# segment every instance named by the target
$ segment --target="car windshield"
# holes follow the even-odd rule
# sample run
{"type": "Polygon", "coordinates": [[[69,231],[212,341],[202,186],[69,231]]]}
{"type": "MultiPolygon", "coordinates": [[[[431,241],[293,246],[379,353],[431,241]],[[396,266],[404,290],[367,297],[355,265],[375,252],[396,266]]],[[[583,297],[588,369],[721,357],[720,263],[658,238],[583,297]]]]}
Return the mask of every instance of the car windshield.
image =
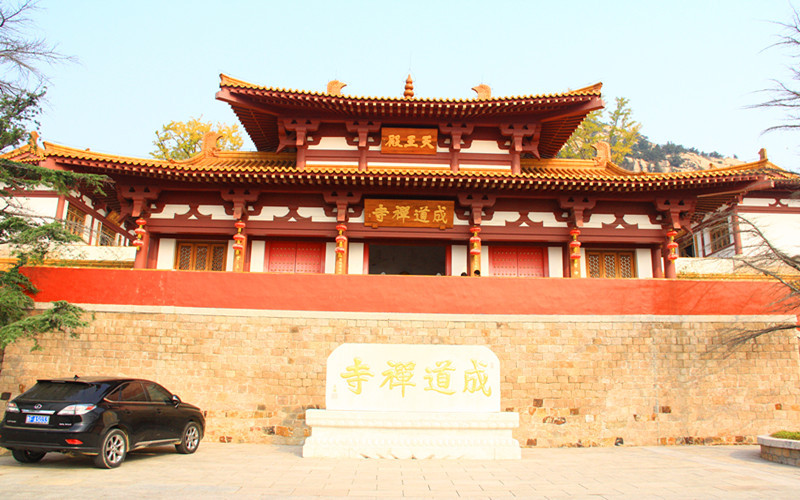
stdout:
{"type": "Polygon", "coordinates": [[[91,384],[80,382],[73,382],[39,381],[35,386],[20,396],[21,399],[46,401],[90,402],[95,402],[99,400],[104,392],[110,387],[110,383],[103,383],[91,384]]]}

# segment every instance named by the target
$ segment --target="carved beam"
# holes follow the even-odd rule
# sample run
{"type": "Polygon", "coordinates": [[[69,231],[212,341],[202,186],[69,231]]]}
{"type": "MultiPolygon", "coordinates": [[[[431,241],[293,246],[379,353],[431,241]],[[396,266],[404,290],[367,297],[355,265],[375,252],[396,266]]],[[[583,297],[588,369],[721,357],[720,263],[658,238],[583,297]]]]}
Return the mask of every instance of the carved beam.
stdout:
{"type": "Polygon", "coordinates": [[[596,204],[596,200],[586,196],[563,196],[559,198],[559,205],[562,210],[568,211],[569,215],[569,221],[573,226],[578,228],[582,227],[588,211],[594,208],[596,204]]]}
{"type": "Polygon", "coordinates": [[[496,196],[478,193],[459,193],[458,195],[459,205],[470,208],[471,212],[472,224],[476,225],[480,225],[482,221],[482,214],[484,209],[493,207],[496,201],[496,196]]]}
{"type": "Polygon", "coordinates": [[[463,123],[439,123],[439,129],[442,134],[450,135],[450,141],[449,146],[451,157],[450,163],[452,172],[458,172],[459,168],[459,155],[462,143],[467,137],[471,135],[474,129],[474,125],[463,123]]]}
{"type": "Polygon", "coordinates": [[[296,165],[298,170],[303,170],[305,167],[305,158],[308,145],[318,144],[320,140],[319,136],[313,140],[308,140],[309,134],[317,131],[321,120],[287,118],[278,121],[279,139],[279,145],[276,152],[280,152],[287,147],[295,147],[297,151],[296,165]]]}
{"type": "Polygon", "coordinates": [[[256,202],[260,194],[260,191],[247,189],[248,188],[235,188],[221,191],[221,198],[225,201],[233,204],[233,216],[237,221],[241,219],[245,209],[247,203],[251,203],[256,202]]]}
{"type": "Polygon", "coordinates": [[[347,222],[347,218],[349,206],[359,203],[362,197],[362,193],[358,191],[330,191],[323,194],[325,202],[336,206],[336,212],[337,222],[343,223],[347,222]]]}
{"type": "Polygon", "coordinates": [[[117,193],[120,200],[123,205],[126,212],[129,212],[132,217],[140,217],[146,211],[148,202],[158,199],[161,189],[153,186],[137,185],[118,185],[117,193]]]}
{"type": "Polygon", "coordinates": [[[349,121],[345,123],[347,131],[354,135],[346,138],[348,144],[357,146],[359,151],[359,171],[367,171],[367,154],[370,146],[380,142],[373,134],[380,131],[381,123],[377,121],[349,121]]]}
{"type": "Polygon", "coordinates": [[[517,174],[521,173],[520,159],[521,153],[526,152],[531,153],[535,158],[540,159],[540,155],[538,149],[541,131],[541,125],[538,121],[534,123],[520,123],[500,124],[500,133],[510,139],[510,145],[506,146],[504,142],[498,143],[501,149],[509,149],[512,158],[511,163],[512,173],[517,174]]]}
{"type": "Polygon", "coordinates": [[[691,216],[694,212],[697,203],[697,199],[669,198],[659,198],[655,200],[656,210],[662,214],[665,227],[676,230],[684,228],[689,232],[691,229],[690,220],[691,216]]]}

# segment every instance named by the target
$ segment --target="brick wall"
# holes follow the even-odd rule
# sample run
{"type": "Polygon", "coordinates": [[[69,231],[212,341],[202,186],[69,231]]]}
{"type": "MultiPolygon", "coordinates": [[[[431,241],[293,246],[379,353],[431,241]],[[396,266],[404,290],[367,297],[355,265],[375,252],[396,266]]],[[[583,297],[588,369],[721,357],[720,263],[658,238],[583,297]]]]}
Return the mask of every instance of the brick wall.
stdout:
{"type": "Polygon", "coordinates": [[[23,342],[7,347],[0,374],[0,390],[14,397],[41,377],[84,375],[121,375],[151,378],[207,411],[207,438],[216,441],[301,444],[310,431],[303,421],[306,408],[325,408],[325,359],[336,346],[347,342],[487,345],[501,360],[501,405],[504,410],[520,412],[520,427],[514,434],[523,446],[650,445],[688,443],[755,443],[755,435],[800,428],[800,350],[795,332],[778,333],[749,344],[731,354],[715,349],[722,337],[721,329],[732,324],[756,326],[764,324],[765,316],[617,315],[598,316],[562,315],[503,315],[301,312],[104,305],[86,307],[96,311],[96,320],[75,339],[59,333],[41,336],[43,351],[29,352],[31,343],[23,342]]]}

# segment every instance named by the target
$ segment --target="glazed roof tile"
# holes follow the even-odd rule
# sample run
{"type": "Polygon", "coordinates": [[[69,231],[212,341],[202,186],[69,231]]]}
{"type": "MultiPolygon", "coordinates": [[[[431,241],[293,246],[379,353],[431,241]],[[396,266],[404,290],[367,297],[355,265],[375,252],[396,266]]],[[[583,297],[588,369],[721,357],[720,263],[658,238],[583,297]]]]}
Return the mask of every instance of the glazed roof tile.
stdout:
{"type": "Polygon", "coordinates": [[[493,97],[487,99],[473,98],[469,99],[457,98],[424,98],[414,97],[408,98],[401,96],[386,96],[382,97],[368,96],[356,96],[344,94],[330,94],[326,92],[322,92],[281,88],[258,85],[234,78],[224,74],[220,74],[220,87],[226,87],[255,90],[298,95],[333,97],[350,100],[373,101],[431,102],[442,103],[488,103],[494,101],[502,102],[507,101],[533,100],[577,96],[601,96],[602,82],[582,88],[561,93],[552,93],[533,95],[493,97]]]}
{"type": "Polygon", "coordinates": [[[777,184],[800,185],[800,175],[780,169],[766,159],[726,168],[668,173],[634,173],[621,168],[614,164],[598,165],[592,160],[566,159],[522,160],[522,173],[514,174],[510,170],[466,169],[453,174],[448,165],[440,168],[371,168],[362,172],[355,166],[308,165],[302,170],[296,169],[294,153],[280,153],[222,151],[209,155],[201,153],[185,161],[170,161],[119,156],[45,143],[44,156],[63,163],[83,166],[91,170],[109,174],[120,173],[194,182],[210,180],[234,182],[242,178],[257,182],[268,182],[277,178],[283,183],[299,181],[309,185],[334,178],[342,182],[362,183],[377,179],[402,181],[425,178],[440,182],[461,181],[470,182],[477,186],[498,183],[503,186],[551,186],[556,185],[603,189],[643,190],[664,188],[695,187],[723,182],[735,182],[764,179],[773,180],[777,184]]]}
{"type": "Polygon", "coordinates": [[[603,107],[600,83],[580,89],[559,93],[519,96],[464,99],[446,98],[366,97],[287,89],[257,85],[222,75],[217,99],[228,103],[259,151],[278,151],[281,146],[282,123],[288,120],[302,119],[334,123],[363,120],[412,126],[434,126],[454,120],[495,129],[502,123],[542,123],[538,141],[538,151],[542,158],[554,157],[588,113],[603,107]]]}

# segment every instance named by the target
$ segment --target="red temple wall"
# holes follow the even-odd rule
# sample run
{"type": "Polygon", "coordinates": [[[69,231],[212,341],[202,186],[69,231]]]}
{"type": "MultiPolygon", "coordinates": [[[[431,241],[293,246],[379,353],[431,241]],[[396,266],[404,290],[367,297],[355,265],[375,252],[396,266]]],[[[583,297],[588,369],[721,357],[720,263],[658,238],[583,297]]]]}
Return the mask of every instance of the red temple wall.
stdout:
{"type": "Polygon", "coordinates": [[[59,332],[40,336],[43,351],[31,352],[28,340],[7,347],[0,375],[0,390],[14,397],[40,377],[100,374],[152,377],[207,412],[207,439],[216,441],[300,444],[311,431],[304,418],[306,408],[325,407],[325,359],[341,343],[383,343],[484,345],[495,351],[501,363],[501,409],[520,414],[520,427],[513,433],[523,446],[613,445],[620,437],[626,445],[753,442],[758,434],[800,426],[800,346],[794,330],[771,335],[731,353],[719,348],[726,327],[737,324],[750,328],[768,325],[788,316],[765,316],[778,290],[768,283],[665,280],[595,280],[393,276],[350,276],[35,268],[26,270],[42,290],[37,301],[64,299],[83,304],[96,315],[90,326],[80,331],[77,340],[59,332]]]}
{"type": "Polygon", "coordinates": [[[41,289],[35,298],[38,302],[62,300],[78,303],[273,310],[377,312],[452,314],[553,315],[748,315],[775,314],[770,305],[783,293],[780,285],[764,281],[722,281],[646,279],[617,280],[545,278],[531,279],[480,277],[303,274],[196,272],[39,267],[26,269],[26,273],[41,289]]]}

